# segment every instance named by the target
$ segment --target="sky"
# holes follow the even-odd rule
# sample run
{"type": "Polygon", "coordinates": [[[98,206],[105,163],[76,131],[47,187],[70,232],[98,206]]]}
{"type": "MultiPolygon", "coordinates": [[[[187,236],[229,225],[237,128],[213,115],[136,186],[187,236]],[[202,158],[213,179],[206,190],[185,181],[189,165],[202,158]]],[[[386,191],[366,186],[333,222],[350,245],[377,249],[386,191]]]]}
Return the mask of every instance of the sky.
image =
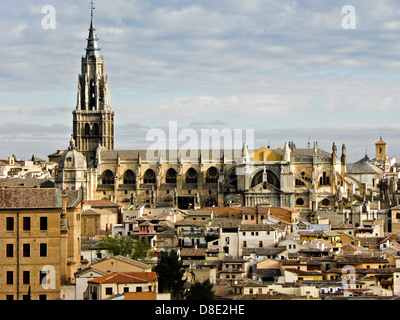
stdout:
{"type": "MultiPolygon", "coordinates": [[[[254,130],[254,147],[283,147],[286,141],[293,141],[298,149],[316,141],[323,150],[331,152],[333,143],[337,144],[340,157],[342,143],[346,145],[349,162],[357,161],[367,153],[370,158],[375,157],[375,143],[382,137],[388,144],[389,156],[400,157],[399,114],[400,80],[400,2],[395,0],[372,1],[368,0],[334,1],[306,0],[207,0],[197,1],[181,0],[123,1],[95,0],[94,21],[109,80],[112,109],[115,113],[115,149],[144,149],[153,143],[147,139],[153,129],[162,130],[168,136],[170,122],[177,123],[179,134],[186,130],[230,130],[254,130]],[[343,10],[349,3],[354,11],[343,10]]],[[[90,0],[16,1],[1,1],[0,40],[0,159],[13,155],[22,160],[35,156],[43,158],[59,149],[66,149],[72,132],[72,112],[76,106],[78,78],[81,58],[84,54],[90,21],[90,0]],[[45,10],[46,6],[54,7],[54,15],[45,10]],[[53,21],[55,28],[46,28],[53,21]]]]}

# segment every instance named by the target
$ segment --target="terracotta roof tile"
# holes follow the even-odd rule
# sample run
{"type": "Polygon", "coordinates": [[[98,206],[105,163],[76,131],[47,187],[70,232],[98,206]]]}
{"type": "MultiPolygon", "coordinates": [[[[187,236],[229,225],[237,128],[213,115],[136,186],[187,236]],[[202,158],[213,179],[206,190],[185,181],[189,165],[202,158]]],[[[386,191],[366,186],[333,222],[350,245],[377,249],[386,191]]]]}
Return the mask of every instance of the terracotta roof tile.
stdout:
{"type": "Polygon", "coordinates": [[[116,273],[114,272],[107,275],[88,281],[88,282],[101,284],[102,283],[146,283],[152,281],[156,281],[157,277],[155,272],[132,272],[116,273]]]}

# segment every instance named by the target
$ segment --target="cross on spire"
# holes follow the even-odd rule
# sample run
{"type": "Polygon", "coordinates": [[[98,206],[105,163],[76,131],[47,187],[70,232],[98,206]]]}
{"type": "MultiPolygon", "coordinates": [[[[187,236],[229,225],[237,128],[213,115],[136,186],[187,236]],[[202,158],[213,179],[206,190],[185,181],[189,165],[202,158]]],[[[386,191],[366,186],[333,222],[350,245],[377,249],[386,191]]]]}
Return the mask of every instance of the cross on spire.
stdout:
{"type": "Polygon", "coordinates": [[[91,14],[91,18],[93,18],[93,12],[95,8],[94,6],[94,2],[95,1],[91,0],[90,4],[91,14]]]}

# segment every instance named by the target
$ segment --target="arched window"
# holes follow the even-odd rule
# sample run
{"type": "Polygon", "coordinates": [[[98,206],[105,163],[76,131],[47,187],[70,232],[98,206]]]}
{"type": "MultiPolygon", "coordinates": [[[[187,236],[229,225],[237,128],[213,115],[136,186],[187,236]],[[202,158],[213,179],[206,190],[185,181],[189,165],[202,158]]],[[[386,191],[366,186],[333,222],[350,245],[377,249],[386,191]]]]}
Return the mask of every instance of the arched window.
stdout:
{"type": "Polygon", "coordinates": [[[218,182],[219,174],[218,170],[214,167],[212,167],[208,169],[206,176],[206,183],[216,183],[218,182]]]}
{"type": "MultiPolygon", "coordinates": [[[[274,186],[278,188],[280,187],[280,183],[279,180],[276,175],[272,172],[268,170],[266,171],[267,177],[267,179],[266,179],[269,184],[274,186]]],[[[254,187],[259,184],[263,182],[263,176],[264,172],[262,171],[261,171],[257,173],[252,180],[251,188],[252,187],[254,187]]]]}
{"type": "Polygon", "coordinates": [[[171,168],[167,171],[166,176],[166,183],[176,184],[177,182],[177,172],[172,168],[171,168]]]}
{"type": "Polygon", "coordinates": [[[90,89],[90,93],[89,106],[89,110],[95,110],[96,105],[95,90],[95,84],[93,79],[91,82],[90,89]]]}
{"type": "Polygon", "coordinates": [[[97,123],[96,122],[93,126],[93,134],[94,136],[98,136],[99,134],[99,127],[97,123]]]}
{"type": "Polygon", "coordinates": [[[197,175],[197,171],[195,169],[191,168],[187,171],[186,176],[186,183],[196,183],[198,182],[197,175]]]}
{"type": "Polygon", "coordinates": [[[114,183],[114,175],[112,171],[110,170],[106,170],[102,175],[102,184],[107,185],[113,185],[114,183]]]}
{"type": "Polygon", "coordinates": [[[217,200],[214,198],[209,198],[205,201],[204,206],[205,207],[214,207],[218,206],[217,200]]]}
{"type": "Polygon", "coordinates": [[[330,202],[329,199],[323,199],[321,202],[322,205],[325,206],[329,206],[330,202]]]}
{"type": "Polygon", "coordinates": [[[144,184],[155,184],[156,182],[156,177],[155,173],[152,169],[148,169],[145,173],[143,178],[144,180],[144,184]]]}
{"type": "Polygon", "coordinates": [[[325,172],[323,172],[323,174],[320,178],[319,183],[321,186],[328,185],[330,185],[330,180],[328,174],[325,172]]]}
{"type": "Polygon", "coordinates": [[[84,129],[86,137],[87,136],[91,135],[90,134],[91,128],[90,130],[90,125],[87,123],[86,122],[84,129]]]}
{"type": "Polygon", "coordinates": [[[230,189],[234,189],[231,191],[235,192],[237,188],[237,180],[236,169],[234,168],[228,175],[227,179],[225,181],[225,187],[229,188],[230,189]]]}
{"type": "Polygon", "coordinates": [[[128,170],[124,173],[123,180],[123,184],[127,185],[131,185],[136,183],[136,178],[135,174],[132,170],[128,170]]]}
{"type": "Polygon", "coordinates": [[[167,203],[173,203],[173,198],[171,197],[167,197],[164,202],[167,203]]]}

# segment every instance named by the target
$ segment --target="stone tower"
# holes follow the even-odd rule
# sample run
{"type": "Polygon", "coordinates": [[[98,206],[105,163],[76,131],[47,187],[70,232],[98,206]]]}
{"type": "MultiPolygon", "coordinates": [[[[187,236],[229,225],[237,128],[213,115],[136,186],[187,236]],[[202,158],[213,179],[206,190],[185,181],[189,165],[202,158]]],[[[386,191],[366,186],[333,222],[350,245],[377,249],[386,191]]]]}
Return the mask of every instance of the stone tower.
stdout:
{"type": "Polygon", "coordinates": [[[387,157],[387,143],[381,139],[383,138],[381,136],[379,141],[375,143],[376,153],[376,159],[379,160],[385,161],[387,157]]]}
{"type": "Polygon", "coordinates": [[[73,112],[73,137],[76,142],[76,149],[86,157],[88,167],[96,167],[96,149],[101,146],[108,150],[114,150],[114,112],[111,110],[110,101],[108,77],[105,73],[104,66],[104,60],[100,53],[100,49],[98,46],[98,40],[94,26],[93,17],[94,6],[92,1],[91,12],[91,20],[87,42],[86,54],[81,60],[81,73],[78,78],[77,103],[76,108],[73,112]]]}

